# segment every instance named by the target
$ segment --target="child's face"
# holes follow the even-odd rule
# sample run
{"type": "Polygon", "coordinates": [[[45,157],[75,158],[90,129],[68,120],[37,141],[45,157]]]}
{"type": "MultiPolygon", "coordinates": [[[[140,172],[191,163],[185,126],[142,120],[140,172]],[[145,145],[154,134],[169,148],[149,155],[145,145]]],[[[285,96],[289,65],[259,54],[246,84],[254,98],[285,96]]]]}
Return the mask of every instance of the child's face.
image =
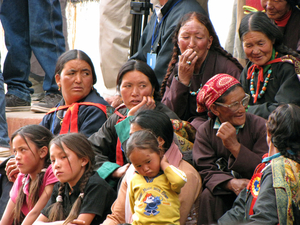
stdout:
{"type": "Polygon", "coordinates": [[[86,158],[78,158],[78,157],[73,151],[68,148],[63,144],[64,152],[61,148],[54,144],[53,143],[50,147],[50,156],[53,172],[54,174],[60,182],[65,183],[69,183],[70,187],[71,187],[75,186],[83,174],[85,170],[85,167],[87,163],[88,162],[86,158]]]}
{"type": "Polygon", "coordinates": [[[20,172],[26,174],[35,175],[39,173],[41,169],[40,166],[41,162],[39,152],[35,144],[27,138],[27,144],[26,141],[20,135],[16,135],[12,142],[12,146],[18,168],[19,168],[20,172]]]}
{"type": "Polygon", "coordinates": [[[133,150],[129,156],[129,158],[131,162],[135,168],[137,172],[143,176],[145,176],[151,178],[155,177],[159,172],[160,170],[160,166],[161,158],[159,154],[150,149],[141,149],[135,148],[133,150]]]}

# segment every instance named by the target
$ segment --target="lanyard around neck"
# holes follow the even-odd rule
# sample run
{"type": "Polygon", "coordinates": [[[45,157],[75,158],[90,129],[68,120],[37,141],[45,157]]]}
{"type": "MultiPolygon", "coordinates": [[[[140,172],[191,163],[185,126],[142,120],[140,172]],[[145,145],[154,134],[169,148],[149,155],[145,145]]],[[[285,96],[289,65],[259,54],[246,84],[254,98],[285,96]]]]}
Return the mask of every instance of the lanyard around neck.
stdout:
{"type": "Polygon", "coordinates": [[[162,23],[165,18],[178,3],[182,1],[183,0],[178,0],[167,12],[162,18],[160,22],[159,23],[157,28],[158,32],[156,32],[157,20],[157,14],[156,17],[154,26],[153,31],[151,42],[151,51],[150,51],[152,54],[153,50],[153,45],[158,35],[160,27],[162,23]]]}

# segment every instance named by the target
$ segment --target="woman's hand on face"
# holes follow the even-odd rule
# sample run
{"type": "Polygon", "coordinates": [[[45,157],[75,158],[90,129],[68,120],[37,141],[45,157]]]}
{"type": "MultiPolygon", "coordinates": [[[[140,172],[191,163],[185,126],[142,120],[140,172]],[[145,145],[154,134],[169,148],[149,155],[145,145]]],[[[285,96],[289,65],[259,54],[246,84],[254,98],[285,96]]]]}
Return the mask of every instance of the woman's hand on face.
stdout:
{"type": "Polygon", "coordinates": [[[19,173],[19,170],[16,164],[16,162],[15,158],[12,158],[7,162],[5,170],[6,172],[7,178],[8,176],[9,181],[14,182],[16,179],[19,173]]]}
{"type": "Polygon", "coordinates": [[[127,164],[126,164],[121,167],[120,167],[113,172],[112,175],[113,177],[117,178],[121,178],[126,172],[130,165],[128,162],[127,164]]]}
{"type": "Polygon", "coordinates": [[[182,53],[183,54],[179,56],[178,69],[178,77],[180,82],[187,86],[188,86],[193,75],[196,63],[198,59],[198,56],[196,52],[192,49],[188,49],[182,53]]]}
{"type": "Polygon", "coordinates": [[[247,186],[250,180],[248,179],[238,179],[234,178],[229,181],[228,182],[228,186],[227,184],[228,189],[232,191],[237,195],[247,186]]]}
{"type": "Polygon", "coordinates": [[[240,150],[240,146],[241,146],[237,139],[236,130],[236,129],[232,124],[228,122],[223,122],[225,123],[222,123],[216,135],[217,137],[221,138],[224,146],[226,148],[232,153],[236,159],[240,150]]]}
{"type": "Polygon", "coordinates": [[[137,105],[130,109],[129,113],[128,111],[128,116],[132,116],[135,115],[136,112],[141,108],[145,109],[143,110],[151,109],[155,109],[156,106],[155,101],[152,97],[148,96],[143,96],[143,100],[137,105]]]}

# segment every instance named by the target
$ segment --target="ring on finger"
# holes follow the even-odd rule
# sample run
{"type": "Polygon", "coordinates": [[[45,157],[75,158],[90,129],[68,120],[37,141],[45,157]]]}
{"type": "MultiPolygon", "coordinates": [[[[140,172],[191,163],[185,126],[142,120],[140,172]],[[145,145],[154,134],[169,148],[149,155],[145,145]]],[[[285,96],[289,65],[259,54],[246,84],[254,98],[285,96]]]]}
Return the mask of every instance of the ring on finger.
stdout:
{"type": "Polygon", "coordinates": [[[187,61],[185,62],[189,65],[191,65],[191,61],[187,61]]]}

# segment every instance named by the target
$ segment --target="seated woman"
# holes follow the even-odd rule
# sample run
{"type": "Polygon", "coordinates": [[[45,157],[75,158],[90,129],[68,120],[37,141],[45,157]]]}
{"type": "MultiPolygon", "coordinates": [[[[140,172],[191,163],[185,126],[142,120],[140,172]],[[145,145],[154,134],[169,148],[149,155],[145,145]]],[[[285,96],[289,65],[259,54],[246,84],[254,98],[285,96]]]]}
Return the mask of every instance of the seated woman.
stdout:
{"type": "Polygon", "coordinates": [[[93,64],[90,58],[82,50],[70,50],[60,56],[57,62],[55,70],[55,78],[58,86],[62,93],[63,98],[58,105],[47,113],[40,124],[46,127],[55,135],[69,132],[79,132],[84,134],[88,137],[97,131],[107,119],[106,113],[108,104],[93,87],[97,80],[93,64]]]}
{"type": "Polygon", "coordinates": [[[283,44],[297,52],[300,53],[300,25],[299,27],[300,19],[300,11],[298,7],[300,7],[300,2],[297,0],[287,0],[275,1],[261,0],[261,5],[265,10],[265,12],[269,18],[273,20],[283,35],[283,44]]]}
{"type": "Polygon", "coordinates": [[[279,104],[288,103],[292,103],[300,105],[300,82],[295,71],[295,67],[291,62],[294,60],[296,64],[298,63],[294,57],[300,57],[298,53],[287,50],[287,47],[282,44],[282,34],[274,24],[270,20],[264,12],[256,12],[247,15],[242,19],[239,30],[239,35],[241,39],[246,56],[250,61],[241,73],[240,81],[243,87],[244,91],[250,95],[250,99],[248,111],[249,112],[267,119],[269,115],[279,104]]]}
{"type": "Polygon", "coordinates": [[[299,173],[300,165],[299,153],[300,145],[300,129],[300,108],[292,104],[286,104],[278,107],[271,113],[267,122],[267,140],[269,147],[268,157],[264,158],[262,162],[257,168],[248,186],[240,193],[233,206],[234,207],[219,219],[218,224],[259,224],[300,224],[300,212],[299,208],[300,200],[300,177],[299,173]]]}
{"type": "Polygon", "coordinates": [[[246,113],[246,109],[249,101],[249,96],[245,93],[238,80],[231,76],[226,74],[218,74],[209,79],[197,95],[198,112],[202,112],[209,111],[210,120],[206,122],[197,129],[196,137],[193,150],[193,156],[195,167],[199,172],[202,178],[203,184],[203,192],[200,196],[199,201],[198,224],[211,224],[216,222],[225,212],[231,208],[234,201],[239,192],[246,187],[251,177],[256,166],[260,163],[262,155],[266,153],[268,149],[265,136],[266,135],[265,120],[255,115],[246,113]]]}
{"type": "MultiPolygon", "coordinates": [[[[63,97],[56,108],[51,109],[43,118],[40,124],[46,127],[55,135],[71,132],[79,132],[88,137],[97,131],[98,131],[107,118],[106,112],[112,109],[93,87],[97,80],[93,64],[90,58],[82,50],[70,50],[60,56],[57,62],[55,72],[56,73],[55,78],[63,97]]],[[[14,181],[19,171],[15,163],[15,159],[10,159],[6,165],[6,173],[9,180],[14,181]]]]}
{"type": "Polygon", "coordinates": [[[173,39],[174,46],[173,53],[166,75],[162,84],[161,92],[163,96],[162,102],[172,110],[183,120],[189,121],[197,129],[201,124],[207,120],[207,112],[199,113],[196,112],[196,95],[204,84],[214,75],[220,73],[226,73],[231,75],[238,79],[243,68],[235,58],[234,58],[221,47],[218,38],[211,22],[208,17],[200,13],[192,12],[183,16],[176,28],[173,39]]]}
{"type": "MultiPolygon", "coordinates": [[[[188,163],[182,159],[182,155],[173,141],[173,129],[172,124],[168,116],[162,112],[154,110],[142,110],[132,119],[130,127],[130,133],[143,129],[151,131],[158,139],[170,164],[183,171],[187,177],[187,182],[179,194],[180,208],[180,224],[184,225],[187,219],[192,206],[200,193],[202,184],[200,176],[194,168],[188,163]]],[[[132,215],[130,207],[128,192],[129,183],[134,174],[134,167],[130,166],[123,179],[118,193],[118,197],[112,207],[112,214],[107,216],[107,218],[103,223],[103,225],[117,225],[121,223],[132,223],[132,215]]]]}
{"type": "Polygon", "coordinates": [[[152,69],[144,62],[136,60],[130,60],[123,65],[117,77],[117,88],[123,99],[124,103],[117,108],[114,114],[110,116],[100,129],[89,138],[90,143],[91,142],[96,153],[96,166],[101,177],[110,182],[118,181],[118,179],[124,175],[129,165],[122,149],[126,149],[124,143],[129,137],[129,131],[130,127],[129,122],[129,117],[134,115],[137,110],[141,108],[148,109],[152,109],[166,113],[171,119],[178,119],[177,115],[166,106],[160,102],[159,85],[156,77],[152,69]]]}

